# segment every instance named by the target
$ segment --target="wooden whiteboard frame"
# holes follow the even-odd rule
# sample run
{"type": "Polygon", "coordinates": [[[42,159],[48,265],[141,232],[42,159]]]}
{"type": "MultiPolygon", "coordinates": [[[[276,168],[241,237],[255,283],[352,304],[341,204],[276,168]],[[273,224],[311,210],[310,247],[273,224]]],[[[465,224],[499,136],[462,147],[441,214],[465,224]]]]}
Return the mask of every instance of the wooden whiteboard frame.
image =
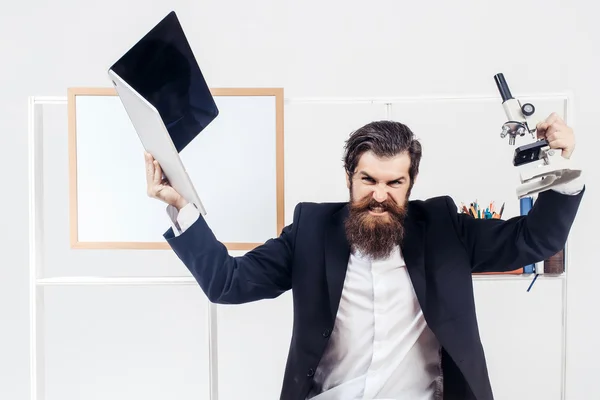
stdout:
{"type": "MultiPolygon", "coordinates": [[[[118,249],[141,250],[171,250],[167,242],[79,242],[78,228],[77,166],[76,96],[117,96],[116,90],[112,88],[92,87],[73,87],[67,90],[68,124],[69,186],[70,246],[74,249],[118,249]]],[[[285,214],[284,209],[284,99],[283,88],[211,88],[211,95],[216,96],[274,96],[276,101],[276,122],[275,126],[276,132],[276,217],[278,234],[283,230],[285,214]]],[[[241,242],[222,242],[228,250],[240,250],[244,251],[251,250],[261,245],[263,243],[241,242]]]]}

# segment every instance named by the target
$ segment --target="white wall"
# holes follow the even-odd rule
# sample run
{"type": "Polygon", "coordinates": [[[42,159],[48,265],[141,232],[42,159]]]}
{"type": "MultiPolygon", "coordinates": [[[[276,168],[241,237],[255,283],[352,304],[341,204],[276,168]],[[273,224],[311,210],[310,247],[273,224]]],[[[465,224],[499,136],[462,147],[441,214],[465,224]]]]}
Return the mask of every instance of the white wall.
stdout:
{"type": "MultiPolygon", "coordinates": [[[[568,290],[567,393],[569,400],[600,398],[600,388],[595,384],[600,328],[595,305],[600,303],[600,293],[596,288],[600,273],[595,261],[597,242],[590,237],[600,222],[593,206],[600,201],[599,190],[592,183],[599,182],[600,170],[593,162],[595,147],[600,145],[597,132],[600,57],[596,51],[600,33],[596,18],[600,7],[589,1],[507,1],[500,3],[473,1],[436,2],[380,1],[286,1],[276,0],[236,1],[208,0],[200,2],[164,1],[153,7],[143,1],[26,1],[4,5],[0,18],[2,95],[0,101],[3,131],[0,135],[0,162],[5,178],[0,204],[5,212],[0,240],[3,259],[0,268],[0,399],[27,399],[29,388],[27,253],[27,95],[65,95],[68,86],[107,86],[105,69],[135,38],[172,8],[178,12],[211,87],[283,86],[287,97],[400,96],[472,94],[497,95],[492,76],[499,71],[507,75],[514,94],[571,91],[574,96],[574,125],[578,140],[577,156],[586,169],[589,186],[571,237],[571,253],[568,290]]],[[[118,304],[110,304],[110,296],[104,296],[108,308],[118,309],[118,304]]],[[[56,299],[56,306],[70,304],[66,298],[56,299]]],[[[98,307],[96,298],[88,298],[90,306],[98,307]]],[[[173,307],[183,300],[173,298],[173,307]]]]}

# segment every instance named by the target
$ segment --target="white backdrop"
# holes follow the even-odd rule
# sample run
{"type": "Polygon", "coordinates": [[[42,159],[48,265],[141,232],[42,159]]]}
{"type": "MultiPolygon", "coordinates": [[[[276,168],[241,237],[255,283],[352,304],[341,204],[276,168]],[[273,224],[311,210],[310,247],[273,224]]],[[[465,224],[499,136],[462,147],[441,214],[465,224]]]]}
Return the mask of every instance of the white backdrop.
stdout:
{"type": "MultiPolygon", "coordinates": [[[[208,81],[212,87],[284,87],[288,98],[468,95],[497,96],[492,77],[496,72],[504,72],[515,95],[573,92],[572,121],[578,140],[575,156],[585,167],[588,186],[579,217],[572,230],[569,259],[566,379],[566,399],[572,400],[600,398],[595,372],[600,351],[595,344],[600,334],[600,325],[593,318],[600,294],[596,287],[600,277],[600,269],[595,268],[597,241],[592,236],[600,222],[594,207],[600,200],[595,183],[600,181],[600,173],[594,161],[600,142],[597,132],[600,82],[594,78],[600,67],[600,54],[594,51],[600,31],[597,21],[598,4],[589,1],[551,2],[536,0],[509,0],[499,4],[467,0],[419,3],[385,0],[376,3],[350,0],[288,2],[278,0],[193,2],[178,0],[160,3],[109,0],[99,3],[64,0],[50,3],[34,0],[8,3],[0,15],[0,47],[7,60],[0,68],[5,81],[0,101],[3,129],[0,138],[0,166],[5,173],[0,205],[5,212],[0,237],[2,256],[0,287],[0,317],[3,322],[0,339],[0,398],[27,399],[30,391],[29,346],[28,227],[27,96],[66,95],[67,86],[107,86],[106,68],[137,38],[171,9],[177,10],[208,81]]],[[[52,276],[82,274],[93,276],[101,273],[114,276],[142,275],[162,276],[166,270],[176,277],[186,272],[169,253],[140,251],[133,260],[115,252],[71,253],[58,236],[52,254],[52,276]],[[113,262],[115,256],[126,258],[122,265],[113,262]]],[[[88,299],[78,295],[64,298],[82,306],[54,324],[66,338],[79,317],[82,324],[102,320],[91,304],[99,300],[110,311],[129,301],[130,291],[115,291],[109,296],[92,289],[88,299]]],[[[286,198],[291,201],[318,194],[319,189],[307,189],[301,179],[301,171],[286,171],[286,198]]],[[[56,185],[47,189],[67,192],[66,166],[55,153],[56,185]]],[[[353,114],[339,109],[339,125],[344,129],[356,126],[353,114]]],[[[522,379],[513,382],[514,392],[524,393],[539,385],[533,378],[524,385],[522,379]]],[[[53,210],[54,227],[68,221],[64,208],[53,210]]],[[[148,320],[136,322],[138,327],[152,327],[157,315],[136,310],[148,320]]],[[[548,321],[544,309],[531,310],[531,322],[548,321]]],[[[275,322],[272,337],[281,340],[286,324],[275,322]]],[[[296,153],[288,140],[285,157],[301,159],[305,154],[296,153]]],[[[150,297],[167,300],[167,292],[155,287],[150,297]]],[[[541,289],[539,279],[530,295],[539,296],[553,289],[541,289]]],[[[246,379],[251,370],[239,368],[235,379],[246,379]]],[[[161,381],[147,379],[145,383],[160,392],[161,381]]],[[[118,329],[118,313],[112,321],[105,320],[107,328],[118,329]]],[[[182,354],[178,365],[194,368],[182,354]]],[[[118,351],[129,352],[128,346],[122,344],[118,351]]],[[[169,366],[170,356],[159,352],[169,366]]],[[[506,350],[520,349],[506,342],[506,350]]],[[[58,373],[52,383],[59,388],[58,373]]],[[[173,299],[171,310],[181,303],[173,299]]],[[[77,384],[77,375],[71,375],[71,382],[77,384]]],[[[251,371],[262,369],[255,362],[251,371]]],[[[528,282],[519,282],[525,291],[528,282]]],[[[533,357],[528,351],[520,357],[533,357]]],[[[68,296],[61,288],[59,296],[68,296]]]]}

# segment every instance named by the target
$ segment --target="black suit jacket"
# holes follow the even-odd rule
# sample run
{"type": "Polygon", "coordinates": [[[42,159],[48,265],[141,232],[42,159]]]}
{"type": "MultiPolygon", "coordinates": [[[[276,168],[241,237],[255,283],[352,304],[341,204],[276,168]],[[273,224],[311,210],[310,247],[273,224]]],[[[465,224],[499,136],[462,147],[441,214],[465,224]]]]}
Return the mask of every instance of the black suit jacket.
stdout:
{"type": "MultiPolygon", "coordinates": [[[[583,194],[571,196],[547,191],[541,193],[528,215],[505,220],[480,220],[458,213],[455,203],[448,196],[409,202],[405,226],[405,238],[400,245],[417,297],[427,322],[442,346],[442,363],[444,378],[444,400],[465,399],[488,400],[493,397],[476,318],[472,285],[472,273],[511,270],[546,259],[564,247],[583,194]]],[[[281,235],[239,257],[231,257],[201,217],[180,236],[175,238],[171,229],[165,233],[166,240],[193,275],[211,303],[236,304],[277,297],[291,288],[293,292],[294,324],[281,395],[284,400],[304,400],[311,386],[313,377],[333,328],[350,254],[343,223],[348,213],[347,203],[302,203],[296,206],[292,224],[284,228],[281,235]]]]}

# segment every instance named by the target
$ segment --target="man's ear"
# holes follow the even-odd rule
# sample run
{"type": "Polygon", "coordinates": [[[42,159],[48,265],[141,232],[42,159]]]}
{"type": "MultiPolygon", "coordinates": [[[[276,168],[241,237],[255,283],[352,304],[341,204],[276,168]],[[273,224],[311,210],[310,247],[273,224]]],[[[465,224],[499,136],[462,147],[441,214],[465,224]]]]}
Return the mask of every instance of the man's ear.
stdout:
{"type": "Polygon", "coordinates": [[[346,180],[347,188],[350,189],[350,177],[348,172],[346,172],[346,180]]]}

